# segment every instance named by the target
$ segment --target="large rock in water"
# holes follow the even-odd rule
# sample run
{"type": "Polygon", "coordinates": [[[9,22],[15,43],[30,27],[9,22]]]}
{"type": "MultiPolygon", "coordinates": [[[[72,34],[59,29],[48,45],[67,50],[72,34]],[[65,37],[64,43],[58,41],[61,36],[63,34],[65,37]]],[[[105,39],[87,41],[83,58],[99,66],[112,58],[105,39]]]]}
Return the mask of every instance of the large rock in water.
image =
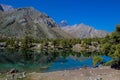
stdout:
{"type": "Polygon", "coordinates": [[[9,37],[22,38],[26,36],[30,36],[34,38],[40,39],[49,38],[55,38],[53,39],[60,38],[71,38],[71,36],[65,32],[56,24],[54,20],[47,15],[38,11],[32,7],[27,7],[29,8],[20,8],[5,12],[2,12],[2,15],[0,17],[0,37],[9,37]]]}
{"type": "Polygon", "coordinates": [[[109,34],[109,32],[101,30],[97,30],[94,28],[90,26],[86,25],[82,23],[83,24],[78,24],[71,26],[66,26],[61,28],[66,32],[70,34],[76,38],[82,38],[80,39],[85,38],[93,38],[98,37],[99,38],[104,37],[109,34]]]}

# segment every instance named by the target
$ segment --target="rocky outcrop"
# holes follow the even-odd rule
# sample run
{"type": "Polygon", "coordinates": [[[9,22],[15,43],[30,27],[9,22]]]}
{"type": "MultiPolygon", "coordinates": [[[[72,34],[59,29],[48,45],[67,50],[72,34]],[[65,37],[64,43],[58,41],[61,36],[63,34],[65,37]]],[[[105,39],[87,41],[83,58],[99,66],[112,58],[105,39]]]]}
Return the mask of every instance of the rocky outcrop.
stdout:
{"type": "Polygon", "coordinates": [[[62,27],[63,30],[68,33],[77,38],[89,38],[100,37],[98,38],[104,37],[109,34],[109,32],[101,30],[97,30],[94,28],[90,26],[86,25],[82,23],[83,24],[76,24],[72,26],[68,26],[62,27]]]}

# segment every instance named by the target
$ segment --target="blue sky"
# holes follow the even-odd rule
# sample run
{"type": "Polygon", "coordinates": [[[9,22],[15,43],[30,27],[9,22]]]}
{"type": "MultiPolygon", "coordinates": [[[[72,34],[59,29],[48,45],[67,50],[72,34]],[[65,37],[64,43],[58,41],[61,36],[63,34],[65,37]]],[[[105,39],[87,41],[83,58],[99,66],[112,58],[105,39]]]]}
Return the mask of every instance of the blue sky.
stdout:
{"type": "Polygon", "coordinates": [[[8,4],[14,6],[16,8],[21,7],[25,7],[32,6],[41,11],[47,14],[53,18],[56,22],[60,22],[62,20],[67,20],[70,25],[84,23],[91,26],[95,27],[96,29],[105,30],[110,32],[114,31],[117,24],[120,24],[120,0],[0,0],[0,3],[4,4],[8,4]]]}

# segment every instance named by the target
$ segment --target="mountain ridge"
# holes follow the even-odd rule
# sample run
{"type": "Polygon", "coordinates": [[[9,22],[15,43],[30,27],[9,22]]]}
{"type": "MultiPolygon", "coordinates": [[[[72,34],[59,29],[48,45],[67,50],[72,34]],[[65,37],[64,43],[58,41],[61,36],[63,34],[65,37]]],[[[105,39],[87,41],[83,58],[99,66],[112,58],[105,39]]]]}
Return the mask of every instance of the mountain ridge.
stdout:
{"type": "Polygon", "coordinates": [[[70,26],[68,26],[70,25],[62,27],[63,30],[68,33],[77,38],[82,38],[80,39],[85,38],[91,38],[98,37],[99,38],[104,37],[109,34],[109,32],[102,30],[98,30],[93,27],[87,25],[83,23],[79,24],[77,24],[70,26]]]}

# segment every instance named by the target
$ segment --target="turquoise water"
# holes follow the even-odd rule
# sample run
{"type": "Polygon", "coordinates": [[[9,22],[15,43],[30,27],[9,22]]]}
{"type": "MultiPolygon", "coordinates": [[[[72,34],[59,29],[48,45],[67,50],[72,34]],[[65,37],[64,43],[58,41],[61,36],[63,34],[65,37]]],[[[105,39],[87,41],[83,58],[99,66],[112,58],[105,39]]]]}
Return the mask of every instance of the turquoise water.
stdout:
{"type": "MultiPolygon", "coordinates": [[[[15,68],[19,70],[19,71],[34,72],[42,72],[55,71],[64,70],[77,69],[82,68],[86,66],[89,67],[93,67],[93,55],[89,54],[86,53],[86,55],[82,55],[82,54],[69,51],[70,52],[62,51],[46,51],[42,52],[38,51],[29,51],[13,50],[0,50],[0,72],[5,72],[11,70],[9,69],[15,68]]],[[[107,62],[111,60],[111,58],[107,56],[101,56],[104,58],[104,62],[107,62]]]]}

